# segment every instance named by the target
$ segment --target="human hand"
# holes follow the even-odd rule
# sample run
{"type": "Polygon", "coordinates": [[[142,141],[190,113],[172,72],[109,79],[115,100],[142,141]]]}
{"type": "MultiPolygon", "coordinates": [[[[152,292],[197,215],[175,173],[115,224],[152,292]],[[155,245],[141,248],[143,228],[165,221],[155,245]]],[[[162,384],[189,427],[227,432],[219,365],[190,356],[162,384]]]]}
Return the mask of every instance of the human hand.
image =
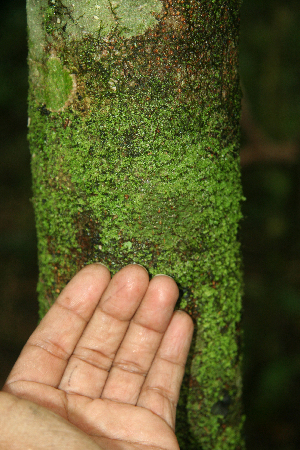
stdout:
{"type": "MultiPolygon", "coordinates": [[[[49,424],[45,436],[37,432],[31,448],[44,449],[56,448],[51,441],[51,433],[59,429],[66,442],[57,446],[60,450],[77,448],[111,450],[180,450],[174,433],[177,402],[193,331],[192,319],[182,311],[173,312],[178,295],[177,284],[169,277],[160,274],[149,281],[147,271],[139,265],[129,265],[118,272],[111,280],[108,269],[101,265],[95,264],[85,267],[70,281],[29,339],[7,380],[3,389],[4,403],[8,401],[15,413],[20,406],[22,411],[27,408],[32,412],[35,407],[37,419],[49,424]]],[[[26,430],[28,434],[35,421],[30,420],[26,430]]],[[[27,447],[11,446],[6,448],[29,448],[27,443],[27,447]]]]}

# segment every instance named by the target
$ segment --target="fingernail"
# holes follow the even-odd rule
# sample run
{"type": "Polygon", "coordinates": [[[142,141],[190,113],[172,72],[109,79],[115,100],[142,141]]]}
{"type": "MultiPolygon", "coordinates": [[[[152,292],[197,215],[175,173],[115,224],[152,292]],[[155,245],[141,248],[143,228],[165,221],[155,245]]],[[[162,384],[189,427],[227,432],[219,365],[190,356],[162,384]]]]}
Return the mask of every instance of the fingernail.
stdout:
{"type": "Polygon", "coordinates": [[[100,262],[95,261],[95,262],[90,263],[93,264],[100,265],[108,269],[109,270],[110,270],[109,267],[104,264],[100,262]]]}
{"type": "Polygon", "coordinates": [[[171,278],[173,281],[174,279],[174,278],[168,275],[164,274],[157,274],[152,277],[154,278],[158,276],[165,276],[171,278]]]}
{"type": "Polygon", "coordinates": [[[138,263],[132,263],[133,265],[137,265],[141,267],[145,270],[146,270],[147,274],[148,272],[148,270],[142,265],[138,263]]]}

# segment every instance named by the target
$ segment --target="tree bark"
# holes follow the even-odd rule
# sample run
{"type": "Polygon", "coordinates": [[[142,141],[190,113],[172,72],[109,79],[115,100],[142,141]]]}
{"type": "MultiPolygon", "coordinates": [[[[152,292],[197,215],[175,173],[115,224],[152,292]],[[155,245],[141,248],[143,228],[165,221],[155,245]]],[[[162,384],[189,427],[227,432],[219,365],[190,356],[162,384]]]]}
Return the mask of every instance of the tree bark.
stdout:
{"type": "Polygon", "coordinates": [[[182,449],[224,450],[244,448],[242,437],[240,331],[241,297],[242,291],[240,246],[237,240],[242,196],[239,160],[240,89],[237,68],[238,62],[239,0],[27,0],[29,43],[30,90],[29,97],[29,138],[32,155],[33,195],[38,237],[40,316],[44,315],[62,288],[81,267],[95,261],[103,262],[114,273],[127,263],[142,263],[152,276],[161,272],[172,276],[181,288],[178,306],[191,314],[196,324],[196,332],[181,396],[177,420],[177,435],[182,449]]]}

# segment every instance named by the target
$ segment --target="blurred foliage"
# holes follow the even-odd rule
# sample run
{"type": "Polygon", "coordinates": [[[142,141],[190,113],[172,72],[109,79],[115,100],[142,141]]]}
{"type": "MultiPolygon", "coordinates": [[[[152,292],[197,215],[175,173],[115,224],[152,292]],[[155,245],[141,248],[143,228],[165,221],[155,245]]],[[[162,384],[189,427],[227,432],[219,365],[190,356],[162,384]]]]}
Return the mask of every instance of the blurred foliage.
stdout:
{"type": "Polygon", "coordinates": [[[31,194],[30,161],[26,137],[27,131],[27,71],[26,56],[27,52],[26,35],[26,20],[25,1],[16,0],[12,3],[1,1],[0,12],[0,118],[1,154],[0,175],[0,369],[0,384],[2,384],[30,333],[36,325],[38,318],[35,288],[37,276],[36,243],[33,211],[30,201],[31,194]]]}
{"type": "Polygon", "coordinates": [[[257,123],[273,138],[283,140],[299,137],[300,114],[300,0],[244,0],[242,8],[242,19],[240,53],[240,71],[244,86],[252,111],[257,123]]]}
{"type": "MultiPolygon", "coordinates": [[[[245,274],[244,322],[245,363],[244,368],[244,399],[247,418],[245,430],[248,450],[298,450],[300,446],[300,206],[300,162],[292,163],[274,163],[254,164],[242,168],[244,191],[247,200],[243,205],[244,219],[241,225],[241,236],[245,274]]],[[[33,211],[30,201],[31,189],[29,153],[26,138],[27,107],[26,24],[25,0],[2,0],[0,8],[0,122],[1,144],[0,187],[0,383],[2,383],[26,340],[38,321],[35,289],[37,274],[36,246],[33,211]]],[[[242,10],[240,59],[242,82],[255,121],[272,139],[299,140],[300,107],[300,0],[244,0],[242,10]]]]}
{"type": "Polygon", "coordinates": [[[246,430],[249,449],[264,450],[270,449],[295,450],[300,448],[299,422],[300,416],[300,248],[299,218],[300,209],[299,186],[300,164],[290,165],[267,164],[249,167],[243,171],[244,194],[248,198],[243,207],[244,219],[242,226],[242,243],[245,271],[244,322],[244,400],[247,417],[246,430]]]}
{"type": "MultiPolygon", "coordinates": [[[[242,168],[244,194],[247,200],[243,206],[244,219],[241,232],[245,271],[244,326],[245,361],[244,368],[244,400],[247,417],[246,430],[248,449],[265,450],[295,450],[300,448],[300,285],[300,166],[299,158],[293,163],[262,163],[242,168]]],[[[240,54],[240,71],[243,88],[255,122],[272,140],[299,141],[300,111],[300,5],[299,0],[244,0],[242,10],[240,54]]]]}

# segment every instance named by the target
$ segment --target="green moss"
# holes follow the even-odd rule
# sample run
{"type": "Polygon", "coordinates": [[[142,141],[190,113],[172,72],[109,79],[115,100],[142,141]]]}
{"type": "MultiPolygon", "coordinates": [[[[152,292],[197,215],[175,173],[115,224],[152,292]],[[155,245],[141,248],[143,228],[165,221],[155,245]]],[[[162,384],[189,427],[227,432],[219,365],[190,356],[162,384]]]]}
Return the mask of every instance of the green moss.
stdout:
{"type": "Polygon", "coordinates": [[[52,57],[47,60],[46,65],[47,72],[45,74],[45,88],[41,96],[38,100],[46,104],[49,109],[53,111],[57,111],[66,106],[66,105],[71,99],[71,95],[74,81],[72,77],[69,73],[63,66],[60,60],[52,57]]]}
{"type": "MultiPolygon", "coordinates": [[[[155,28],[149,23],[143,33],[127,38],[120,36],[120,29],[114,29],[105,36],[90,34],[81,40],[65,37],[66,31],[59,27],[52,28],[50,36],[46,36],[56,57],[31,63],[31,74],[47,70],[51,75],[48,89],[53,92],[55,83],[61,83],[59,98],[67,99],[61,92],[70,92],[63,77],[76,76],[76,91],[63,109],[46,96],[41,101],[36,88],[41,78],[31,75],[30,114],[30,137],[34,180],[34,203],[37,219],[40,272],[39,290],[42,316],[65,284],[79,268],[96,260],[103,262],[114,273],[127,263],[142,263],[152,275],[166,273],[174,278],[182,292],[177,306],[184,309],[193,316],[197,329],[181,399],[177,422],[177,433],[182,449],[237,450],[243,447],[241,436],[241,389],[239,331],[242,288],[240,262],[240,248],[237,238],[242,196],[238,153],[239,141],[239,110],[240,92],[236,70],[237,58],[237,30],[238,4],[234,2],[165,2],[155,28]],[[49,62],[60,66],[60,81],[56,80],[57,69],[49,68],[49,62]]],[[[132,4],[123,2],[124,12],[132,4]]]]}

